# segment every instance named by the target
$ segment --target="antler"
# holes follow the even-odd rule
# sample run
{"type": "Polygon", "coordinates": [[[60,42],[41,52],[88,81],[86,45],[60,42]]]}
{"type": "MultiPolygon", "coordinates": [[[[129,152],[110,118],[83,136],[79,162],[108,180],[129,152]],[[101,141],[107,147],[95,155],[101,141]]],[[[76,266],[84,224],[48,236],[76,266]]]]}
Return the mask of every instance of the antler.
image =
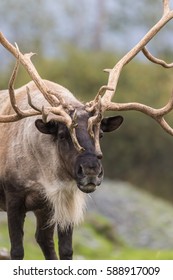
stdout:
{"type": "MultiPolygon", "coordinates": [[[[104,71],[109,73],[108,83],[105,87],[106,90],[105,93],[101,99],[101,105],[102,109],[100,111],[102,112],[102,116],[105,111],[115,111],[136,110],[142,112],[148,115],[157,121],[166,132],[173,135],[173,130],[165,120],[164,117],[167,114],[173,109],[173,92],[169,100],[167,105],[159,109],[155,109],[146,105],[139,103],[116,103],[111,101],[116,91],[118,81],[122,70],[124,66],[130,62],[141,50],[146,57],[146,58],[155,63],[161,65],[166,68],[170,68],[173,67],[173,63],[167,64],[166,62],[155,57],[145,48],[147,44],[166,24],[169,21],[173,18],[173,10],[170,9],[170,0],[163,0],[163,14],[161,18],[135,46],[120,60],[116,64],[112,69],[105,69],[104,71]]],[[[94,100],[87,104],[86,109],[90,111],[92,107],[92,109],[97,115],[98,99],[99,98],[95,98],[94,100]]],[[[93,128],[95,124],[96,115],[95,118],[90,120],[89,126],[89,130],[92,136],[93,128]]]]}
{"type": "Polygon", "coordinates": [[[18,46],[15,47],[11,44],[8,41],[0,31],[0,43],[10,52],[16,57],[17,61],[12,74],[9,84],[9,93],[11,104],[16,114],[8,115],[4,115],[0,116],[0,122],[12,122],[20,120],[20,119],[32,116],[41,115],[43,116],[43,119],[46,123],[48,114],[50,113],[54,114],[54,118],[59,121],[65,123],[70,132],[73,143],[75,147],[80,153],[83,149],[78,142],[76,135],[75,129],[76,125],[75,118],[75,113],[71,118],[70,112],[74,111],[71,105],[66,104],[64,100],[60,94],[56,90],[56,93],[49,88],[47,86],[41,78],[31,61],[31,57],[33,56],[33,53],[25,54],[23,55],[19,50],[18,46]],[[50,105],[50,107],[40,109],[35,107],[32,103],[28,88],[27,87],[28,103],[32,108],[24,111],[18,108],[16,101],[14,90],[14,84],[17,74],[20,62],[22,64],[44,97],[50,105]]]}

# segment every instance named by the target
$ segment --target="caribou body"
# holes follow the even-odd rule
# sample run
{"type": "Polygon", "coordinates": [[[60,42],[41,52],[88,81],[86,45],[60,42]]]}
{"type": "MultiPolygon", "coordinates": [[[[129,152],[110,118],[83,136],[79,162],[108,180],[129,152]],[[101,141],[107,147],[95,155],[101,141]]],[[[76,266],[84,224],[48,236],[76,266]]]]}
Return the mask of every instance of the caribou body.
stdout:
{"type": "MultiPolygon", "coordinates": [[[[76,135],[79,142],[83,148],[83,152],[77,151],[74,146],[69,132],[66,125],[55,120],[51,120],[45,123],[37,116],[23,119],[17,122],[5,123],[0,123],[0,209],[7,211],[9,231],[11,242],[11,259],[22,259],[24,255],[23,244],[23,227],[25,215],[27,211],[33,211],[37,219],[36,239],[40,246],[46,259],[57,259],[53,242],[53,236],[55,224],[57,223],[59,239],[59,254],[61,259],[70,259],[72,256],[72,234],[73,226],[81,221],[85,207],[86,194],[92,192],[101,184],[103,177],[103,168],[101,162],[102,154],[96,151],[93,139],[89,135],[87,128],[88,119],[90,115],[84,108],[84,105],[80,102],[65,88],[49,81],[44,81],[48,87],[62,95],[66,103],[71,104],[76,111],[76,116],[78,124],[76,128],[76,135]]],[[[37,106],[48,106],[47,102],[39,91],[33,81],[27,84],[33,103],[37,106]]],[[[101,131],[111,131],[119,127],[122,121],[122,117],[118,116],[102,120],[101,131]]],[[[9,100],[7,91],[0,91],[1,103],[0,115],[8,115],[14,113],[9,100]]],[[[26,85],[16,91],[16,99],[20,108],[24,110],[28,108],[26,89],[26,85]]]]}

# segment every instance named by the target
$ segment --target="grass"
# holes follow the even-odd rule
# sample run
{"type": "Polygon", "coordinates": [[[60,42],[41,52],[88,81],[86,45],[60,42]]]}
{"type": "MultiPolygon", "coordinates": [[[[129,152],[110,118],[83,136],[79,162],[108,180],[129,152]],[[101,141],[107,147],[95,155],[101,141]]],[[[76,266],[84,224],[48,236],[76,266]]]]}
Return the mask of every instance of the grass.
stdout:
{"type": "MultiPolygon", "coordinates": [[[[106,219],[102,217],[97,215],[97,216],[88,217],[87,221],[75,230],[74,235],[73,248],[74,246],[74,259],[99,260],[105,259],[110,260],[114,259],[117,260],[173,260],[173,251],[165,250],[156,250],[136,248],[131,248],[124,243],[119,236],[117,236],[115,229],[113,229],[110,223],[106,219]]],[[[24,240],[25,254],[25,259],[31,260],[40,260],[44,259],[41,251],[36,242],[34,238],[35,226],[35,221],[31,215],[29,215],[26,220],[25,227],[25,236],[24,240]]],[[[10,249],[8,234],[7,225],[6,221],[1,221],[0,226],[0,248],[4,248],[10,249]]],[[[56,250],[58,246],[56,236],[55,240],[56,250]]]]}

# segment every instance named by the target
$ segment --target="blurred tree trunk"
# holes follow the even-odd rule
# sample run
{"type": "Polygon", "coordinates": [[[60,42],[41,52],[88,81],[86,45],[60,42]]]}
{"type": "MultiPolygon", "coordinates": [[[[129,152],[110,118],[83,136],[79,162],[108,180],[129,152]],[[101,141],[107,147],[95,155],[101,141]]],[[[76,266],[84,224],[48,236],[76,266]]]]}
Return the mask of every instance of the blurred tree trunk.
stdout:
{"type": "Polygon", "coordinates": [[[105,26],[106,8],[106,2],[103,0],[96,0],[97,2],[96,6],[97,8],[96,15],[96,19],[94,28],[93,33],[92,44],[91,44],[93,49],[96,50],[101,50],[103,45],[103,35],[105,26]]]}

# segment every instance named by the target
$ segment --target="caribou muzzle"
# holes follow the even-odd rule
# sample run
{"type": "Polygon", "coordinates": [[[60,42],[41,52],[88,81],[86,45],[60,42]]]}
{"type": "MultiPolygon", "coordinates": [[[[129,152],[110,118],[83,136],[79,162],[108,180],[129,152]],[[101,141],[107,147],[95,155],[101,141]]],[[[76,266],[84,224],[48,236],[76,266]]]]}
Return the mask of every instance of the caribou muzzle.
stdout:
{"type": "Polygon", "coordinates": [[[101,183],[103,179],[103,168],[100,160],[95,155],[87,156],[89,155],[84,155],[80,157],[79,158],[77,162],[75,172],[77,185],[79,189],[83,192],[88,193],[94,192],[96,189],[101,183]]]}

